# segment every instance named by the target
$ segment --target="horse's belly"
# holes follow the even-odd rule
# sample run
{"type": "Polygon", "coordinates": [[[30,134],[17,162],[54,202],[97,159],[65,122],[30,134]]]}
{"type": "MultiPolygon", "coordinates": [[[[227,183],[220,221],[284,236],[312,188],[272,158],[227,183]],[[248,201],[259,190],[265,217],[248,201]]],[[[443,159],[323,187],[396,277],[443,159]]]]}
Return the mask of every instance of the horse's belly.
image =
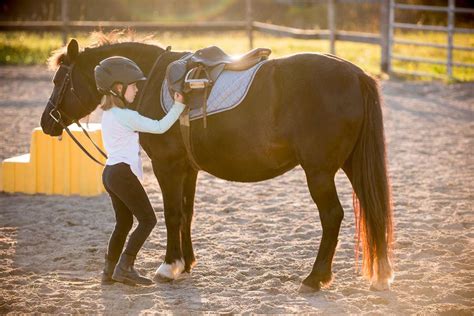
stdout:
{"type": "Polygon", "coordinates": [[[216,164],[209,166],[201,166],[203,170],[219,178],[230,181],[245,182],[257,182],[266,180],[271,179],[278,176],[283,174],[292,169],[298,164],[293,161],[288,161],[286,164],[275,167],[270,166],[266,165],[261,165],[255,164],[251,166],[242,164],[243,165],[224,164],[227,166],[221,169],[216,164]]]}
{"type": "Polygon", "coordinates": [[[297,164],[295,156],[288,143],[284,141],[259,141],[258,137],[251,138],[243,137],[225,137],[223,138],[215,138],[205,141],[199,141],[194,147],[195,157],[200,167],[205,171],[215,176],[226,180],[242,182],[255,182],[270,179],[280,175],[294,168],[297,164]]]}

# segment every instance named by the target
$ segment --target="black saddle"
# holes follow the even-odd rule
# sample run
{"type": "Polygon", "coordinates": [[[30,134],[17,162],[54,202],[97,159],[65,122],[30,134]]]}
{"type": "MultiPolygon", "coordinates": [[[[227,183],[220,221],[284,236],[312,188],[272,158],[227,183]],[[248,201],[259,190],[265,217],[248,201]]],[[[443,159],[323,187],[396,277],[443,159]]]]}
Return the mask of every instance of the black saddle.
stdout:
{"type": "Polygon", "coordinates": [[[237,58],[231,57],[218,47],[214,46],[210,46],[199,50],[187,56],[168,65],[165,78],[167,82],[172,97],[175,91],[185,95],[187,105],[192,109],[203,107],[204,117],[204,123],[206,120],[206,101],[213,84],[224,70],[242,71],[252,67],[261,61],[267,59],[271,52],[269,48],[256,48],[237,58]]]}

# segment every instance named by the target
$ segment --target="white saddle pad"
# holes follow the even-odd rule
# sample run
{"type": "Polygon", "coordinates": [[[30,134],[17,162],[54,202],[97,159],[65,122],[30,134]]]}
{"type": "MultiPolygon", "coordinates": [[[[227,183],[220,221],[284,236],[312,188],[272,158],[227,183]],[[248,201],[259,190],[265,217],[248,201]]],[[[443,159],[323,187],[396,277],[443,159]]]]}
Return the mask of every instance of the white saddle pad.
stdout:
{"type": "MultiPolygon", "coordinates": [[[[265,60],[248,69],[243,71],[232,71],[226,70],[221,73],[211,90],[207,103],[207,115],[211,115],[232,109],[238,106],[245,97],[248,91],[258,69],[269,60],[265,60]]],[[[173,100],[169,92],[167,81],[164,80],[161,91],[161,104],[164,111],[168,113],[173,104],[173,100]]],[[[200,118],[203,116],[202,109],[195,109],[190,112],[190,119],[192,120],[200,118]]]]}

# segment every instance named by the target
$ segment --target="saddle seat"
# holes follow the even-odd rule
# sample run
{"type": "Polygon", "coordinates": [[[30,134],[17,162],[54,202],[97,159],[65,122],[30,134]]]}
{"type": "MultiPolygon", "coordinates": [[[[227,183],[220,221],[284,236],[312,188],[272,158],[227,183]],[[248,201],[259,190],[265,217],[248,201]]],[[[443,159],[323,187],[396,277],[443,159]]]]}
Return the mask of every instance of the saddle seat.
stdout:
{"type": "Polygon", "coordinates": [[[244,54],[237,58],[230,56],[217,46],[211,46],[206,48],[196,51],[191,58],[192,62],[198,63],[206,67],[212,67],[216,66],[220,64],[225,64],[224,69],[228,70],[239,71],[245,70],[252,67],[263,59],[267,58],[271,54],[271,50],[267,48],[256,48],[244,54]]]}

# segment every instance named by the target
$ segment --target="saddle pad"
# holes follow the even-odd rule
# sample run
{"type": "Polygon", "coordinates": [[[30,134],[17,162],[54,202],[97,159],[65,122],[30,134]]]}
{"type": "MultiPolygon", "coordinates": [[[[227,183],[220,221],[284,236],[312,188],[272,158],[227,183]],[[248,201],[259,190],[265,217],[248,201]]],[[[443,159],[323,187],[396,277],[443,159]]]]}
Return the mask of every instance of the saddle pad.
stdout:
{"type": "MultiPolygon", "coordinates": [[[[249,89],[257,71],[267,60],[265,60],[248,69],[243,71],[234,71],[224,70],[212,87],[207,103],[207,115],[211,115],[232,109],[238,106],[245,97],[249,89]]],[[[164,111],[168,113],[174,102],[169,92],[167,81],[164,80],[161,91],[161,104],[164,111]]],[[[200,118],[203,116],[202,108],[198,108],[190,111],[190,119],[192,120],[200,118]]]]}

